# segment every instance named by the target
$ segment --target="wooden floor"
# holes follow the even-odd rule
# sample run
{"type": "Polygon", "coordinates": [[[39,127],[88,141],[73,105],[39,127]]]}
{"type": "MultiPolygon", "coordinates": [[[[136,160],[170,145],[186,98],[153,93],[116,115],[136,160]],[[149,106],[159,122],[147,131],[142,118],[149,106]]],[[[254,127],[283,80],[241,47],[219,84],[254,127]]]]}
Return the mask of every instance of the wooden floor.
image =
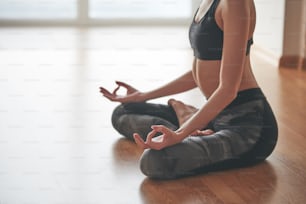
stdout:
{"type": "MultiPolygon", "coordinates": [[[[209,174],[169,181],[156,181],[148,179],[140,172],[138,160],[142,152],[135,144],[123,138],[113,130],[110,121],[111,110],[117,105],[106,100],[98,93],[98,87],[102,85],[110,89],[114,88],[114,80],[123,80],[144,91],[162,84],[191,68],[192,54],[188,43],[187,28],[176,27],[172,28],[145,27],[139,28],[113,28],[84,29],[70,28],[0,28],[0,204],[95,204],[106,203],[110,204],[165,203],[186,204],[203,203],[302,204],[306,202],[306,74],[293,70],[279,69],[261,58],[261,53],[252,49],[252,60],[255,74],[274,110],[279,123],[279,142],[273,154],[263,163],[253,167],[209,174]]],[[[205,102],[198,91],[191,91],[174,97],[198,107],[205,102]]],[[[166,102],[167,97],[154,101],[166,102]]]]}

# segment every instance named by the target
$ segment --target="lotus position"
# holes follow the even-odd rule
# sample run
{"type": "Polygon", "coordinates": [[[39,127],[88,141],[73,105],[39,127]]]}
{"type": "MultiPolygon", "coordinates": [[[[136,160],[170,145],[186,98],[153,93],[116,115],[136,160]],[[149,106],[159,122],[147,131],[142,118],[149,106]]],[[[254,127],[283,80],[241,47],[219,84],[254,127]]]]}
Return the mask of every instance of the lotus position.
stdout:
{"type": "Polygon", "coordinates": [[[277,123],[270,105],[255,78],[253,74],[250,59],[250,54],[256,18],[255,6],[253,0],[203,0],[196,12],[189,28],[189,39],[194,55],[194,59],[190,70],[179,77],[162,86],[147,92],[142,92],[128,84],[118,81],[116,82],[117,86],[112,92],[100,86],[100,91],[109,101],[120,102],[113,112],[112,117],[112,124],[117,131],[124,136],[136,142],[144,151],[140,159],[140,169],[148,177],[158,179],[172,179],[180,177],[193,175],[210,171],[222,170],[253,165],[264,160],[271,154],[275,147],[278,135],[277,123]],[[199,87],[206,101],[199,109],[171,98],[166,104],[158,104],[150,103],[151,99],[177,94],[199,87]],[[120,88],[126,89],[126,95],[117,94],[120,88]]]}

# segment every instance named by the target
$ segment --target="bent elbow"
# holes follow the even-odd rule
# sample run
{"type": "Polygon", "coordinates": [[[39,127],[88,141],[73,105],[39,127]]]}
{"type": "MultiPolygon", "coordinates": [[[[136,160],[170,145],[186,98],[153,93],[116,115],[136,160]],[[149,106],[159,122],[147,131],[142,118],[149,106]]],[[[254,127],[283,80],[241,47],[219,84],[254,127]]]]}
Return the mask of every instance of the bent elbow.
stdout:
{"type": "Polygon", "coordinates": [[[224,97],[222,98],[229,103],[233,101],[237,96],[238,94],[238,90],[239,92],[238,88],[225,86],[221,86],[218,88],[220,92],[224,97]]]}

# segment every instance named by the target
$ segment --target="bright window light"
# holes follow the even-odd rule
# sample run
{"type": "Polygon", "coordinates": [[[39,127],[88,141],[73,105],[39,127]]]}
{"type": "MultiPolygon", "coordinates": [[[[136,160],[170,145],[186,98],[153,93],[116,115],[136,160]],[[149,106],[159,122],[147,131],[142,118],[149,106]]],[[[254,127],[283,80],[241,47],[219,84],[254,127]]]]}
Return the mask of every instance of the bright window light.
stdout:
{"type": "Polygon", "coordinates": [[[0,0],[0,19],[39,19],[37,20],[44,19],[75,19],[77,16],[77,0],[0,0]]]}
{"type": "Polygon", "coordinates": [[[175,18],[189,18],[191,14],[192,0],[89,0],[89,18],[104,18],[108,19],[125,18],[164,18],[168,19],[175,18]]]}

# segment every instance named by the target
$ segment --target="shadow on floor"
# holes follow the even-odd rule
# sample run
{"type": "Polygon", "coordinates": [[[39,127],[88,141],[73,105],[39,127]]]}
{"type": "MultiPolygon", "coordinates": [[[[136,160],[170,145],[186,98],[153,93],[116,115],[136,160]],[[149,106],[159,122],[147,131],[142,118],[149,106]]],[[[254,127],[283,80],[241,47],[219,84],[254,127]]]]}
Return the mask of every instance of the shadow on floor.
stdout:
{"type": "Polygon", "coordinates": [[[152,180],[148,178],[144,179],[140,187],[140,193],[145,204],[146,203],[195,203],[270,203],[277,185],[277,179],[274,168],[269,162],[266,161],[258,165],[246,168],[229,170],[225,171],[209,173],[175,180],[166,181],[152,180]]]}

